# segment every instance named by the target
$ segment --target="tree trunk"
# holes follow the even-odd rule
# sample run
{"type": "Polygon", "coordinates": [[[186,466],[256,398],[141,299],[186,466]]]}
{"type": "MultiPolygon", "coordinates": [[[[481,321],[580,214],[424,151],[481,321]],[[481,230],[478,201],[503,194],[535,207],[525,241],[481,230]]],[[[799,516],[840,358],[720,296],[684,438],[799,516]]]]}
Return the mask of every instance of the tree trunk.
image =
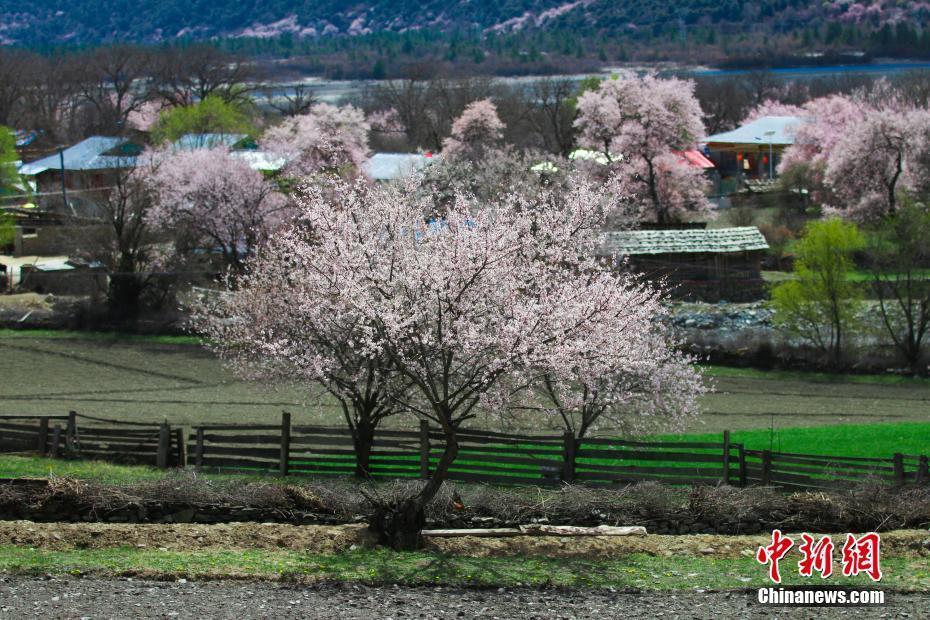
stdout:
{"type": "Polygon", "coordinates": [[[108,300],[114,316],[119,320],[136,318],[140,309],[140,299],[143,287],[138,276],[135,272],[134,265],[131,259],[124,257],[118,262],[117,273],[109,274],[108,300]]]}
{"type": "Polygon", "coordinates": [[[657,187],[657,181],[652,160],[647,159],[648,178],[647,178],[649,193],[655,211],[658,224],[666,224],[669,220],[664,208],[660,203],[657,187]]]}
{"type": "Polygon", "coordinates": [[[442,456],[426,485],[415,496],[392,501],[377,506],[369,522],[369,529],[378,534],[379,542],[398,550],[413,550],[422,546],[421,532],[425,524],[425,507],[435,496],[448,476],[448,472],[457,455],[459,448],[455,428],[449,427],[444,430],[446,446],[442,456]]]}
{"type": "Polygon", "coordinates": [[[370,464],[370,458],[373,445],[374,435],[375,430],[374,425],[366,418],[361,418],[353,430],[353,440],[356,457],[356,462],[355,477],[361,479],[371,479],[370,464]]]}

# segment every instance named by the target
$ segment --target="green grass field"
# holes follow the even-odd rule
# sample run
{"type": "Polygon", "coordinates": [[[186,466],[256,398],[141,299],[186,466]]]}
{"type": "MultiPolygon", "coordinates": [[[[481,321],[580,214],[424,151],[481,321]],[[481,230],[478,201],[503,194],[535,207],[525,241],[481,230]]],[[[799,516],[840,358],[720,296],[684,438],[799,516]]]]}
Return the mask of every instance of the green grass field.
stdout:
{"type": "MultiPolygon", "coordinates": [[[[62,551],[38,550],[15,546],[0,546],[0,573],[35,575],[90,575],[107,577],[141,575],[151,579],[253,578],[291,581],[318,580],[382,584],[489,587],[544,586],[637,588],[654,590],[703,589],[768,586],[766,572],[751,558],[731,559],[692,557],[657,557],[645,554],[633,554],[610,560],[587,560],[582,558],[506,557],[473,557],[425,552],[395,552],[387,550],[362,550],[325,555],[287,551],[239,550],[163,551],[123,547],[107,549],[62,551]]],[[[883,589],[930,590],[930,560],[882,557],[883,589]]],[[[835,575],[830,578],[830,585],[874,585],[867,576],[847,577],[835,575]]],[[[811,584],[812,579],[800,577],[796,571],[783,570],[784,584],[789,585],[811,584]]]]}
{"type": "MultiPolygon", "coordinates": [[[[768,429],[746,430],[731,433],[731,442],[742,443],[746,449],[809,454],[888,458],[896,452],[912,455],[928,454],[930,450],[930,423],[920,423],[838,425],[777,429],[773,432],[768,429]]],[[[662,435],[664,441],[720,441],[720,434],[662,435]]]]}
{"type": "MultiPolygon", "coordinates": [[[[777,452],[847,456],[889,458],[896,452],[912,455],[930,454],[930,423],[900,423],[896,424],[851,425],[834,425],[780,429],[773,433],[766,429],[732,432],[731,440],[753,450],[771,449],[777,452]]],[[[162,479],[166,473],[152,468],[136,466],[123,466],[93,461],[73,461],[14,455],[0,455],[0,477],[43,477],[51,475],[116,483],[126,483],[162,479]]],[[[663,435],[654,438],[664,441],[720,442],[720,433],[705,434],[663,435]]],[[[251,478],[269,480],[268,476],[235,474],[202,474],[209,479],[238,479],[251,478]]],[[[412,455],[402,461],[410,467],[412,477],[417,475],[419,461],[418,456],[412,455]]],[[[469,459],[466,451],[457,460],[456,469],[468,470],[469,459]]],[[[624,461],[624,465],[656,465],[656,462],[624,461]]],[[[604,459],[597,459],[591,462],[602,464],[612,463],[604,459]]],[[[529,466],[513,465],[512,469],[533,469],[529,466]]],[[[680,463],[669,463],[670,466],[689,467],[680,463]]],[[[347,459],[346,467],[351,470],[351,462],[347,459]]],[[[395,458],[390,464],[398,464],[395,458]]],[[[386,458],[376,462],[387,462],[386,458]]],[[[700,452],[691,448],[690,452],[700,452]]]]}
{"type": "MultiPolygon", "coordinates": [[[[176,427],[215,422],[267,423],[279,421],[282,410],[290,411],[296,424],[341,424],[341,414],[330,399],[315,390],[301,386],[285,386],[270,391],[238,380],[206,350],[189,337],[122,337],[70,332],[21,332],[0,330],[0,353],[6,361],[0,379],[0,415],[23,414],[61,415],[69,411],[134,421],[168,421],[176,427]]],[[[759,371],[712,367],[706,372],[716,391],[702,398],[703,415],[685,430],[690,433],[718,433],[726,429],[734,431],[842,424],[930,422],[930,380],[883,376],[852,376],[759,371]]],[[[557,428],[556,420],[540,420],[532,429],[557,428]]],[[[401,418],[388,422],[391,426],[409,425],[409,421],[401,418]]]]}

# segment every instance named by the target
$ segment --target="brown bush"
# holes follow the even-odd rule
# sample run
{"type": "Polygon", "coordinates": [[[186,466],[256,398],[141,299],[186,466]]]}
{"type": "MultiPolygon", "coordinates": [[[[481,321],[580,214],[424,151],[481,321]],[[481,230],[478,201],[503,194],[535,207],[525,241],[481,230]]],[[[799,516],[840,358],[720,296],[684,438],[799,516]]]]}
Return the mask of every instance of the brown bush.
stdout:
{"type": "MultiPolygon", "coordinates": [[[[554,489],[544,488],[446,484],[427,508],[428,526],[491,527],[535,522],[581,525],[644,525],[654,531],[690,531],[749,532],[780,527],[786,530],[820,532],[883,530],[930,526],[930,487],[895,488],[876,480],[867,479],[847,490],[786,493],[772,488],[714,486],[668,487],[653,481],[611,489],[568,484],[554,489]]],[[[0,519],[30,519],[38,521],[151,521],[172,520],[179,511],[188,510],[188,516],[196,521],[201,513],[210,515],[210,522],[251,520],[308,523],[329,523],[363,521],[376,503],[410,496],[423,482],[412,480],[360,484],[351,480],[333,480],[273,482],[215,482],[189,474],[128,486],[107,485],[54,477],[43,485],[0,485],[0,519]]]]}

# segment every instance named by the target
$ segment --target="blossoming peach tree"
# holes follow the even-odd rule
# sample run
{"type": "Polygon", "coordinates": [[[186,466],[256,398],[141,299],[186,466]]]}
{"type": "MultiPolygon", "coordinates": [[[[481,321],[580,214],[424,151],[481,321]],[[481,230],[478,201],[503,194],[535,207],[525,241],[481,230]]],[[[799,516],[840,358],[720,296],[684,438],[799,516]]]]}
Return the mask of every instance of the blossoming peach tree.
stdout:
{"type": "Polygon", "coordinates": [[[146,154],[141,172],[154,197],[154,206],[145,214],[153,228],[166,231],[173,237],[176,247],[202,248],[220,253],[226,266],[236,274],[244,271],[246,261],[265,241],[275,227],[292,216],[293,210],[289,202],[276,186],[260,172],[252,169],[246,161],[236,157],[225,147],[195,149],[190,151],[162,149],[146,154]]]}
{"type": "MultiPolygon", "coordinates": [[[[671,350],[672,342],[651,319],[661,313],[660,297],[650,285],[594,256],[603,212],[610,208],[601,192],[583,181],[574,182],[555,199],[539,201],[515,195],[502,197],[498,204],[476,209],[467,196],[457,195],[440,219],[425,219],[434,200],[415,182],[378,188],[361,182],[306,190],[297,220],[267,245],[247,276],[226,297],[221,310],[204,315],[206,329],[231,364],[242,372],[277,375],[285,371],[335,385],[337,374],[345,384],[384,386],[386,402],[436,425],[442,433],[442,455],[416,493],[376,506],[369,525],[397,549],[417,546],[424,521],[424,508],[440,489],[459,453],[459,430],[490,415],[508,411],[519,391],[535,389],[541,377],[548,376],[564,395],[582,383],[627,394],[635,390],[625,381],[596,384],[601,372],[640,376],[635,391],[650,391],[651,398],[687,402],[682,393],[695,390],[696,375],[671,350]]],[[[630,404],[631,400],[620,396],[615,402],[630,404]]]]}
{"type": "Polygon", "coordinates": [[[609,167],[639,208],[641,219],[662,224],[681,220],[690,214],[700,217],[714,217],[705,190],[707,182],[701,169],[690,165],[680,152],[695,148],[704,133],[701,108],[694,94],[694,83],[674,78],[662,79],[650,74],[641,77],[631,72],[621,72],[616,77],[602,81],[597,89],[586,91],[578,99],[578,113],[575,125],[579,131],[579,145],[601,152],[609,167]]]}

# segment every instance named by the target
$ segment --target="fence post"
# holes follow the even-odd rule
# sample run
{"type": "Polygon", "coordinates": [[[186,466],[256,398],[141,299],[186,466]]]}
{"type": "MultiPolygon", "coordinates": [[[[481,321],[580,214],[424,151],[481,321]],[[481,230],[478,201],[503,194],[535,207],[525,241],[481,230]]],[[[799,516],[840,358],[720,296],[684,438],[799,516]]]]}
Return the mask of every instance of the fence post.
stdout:
{"type": "Polygon", "coordinates": [[[575,475],[575,465],[576,443],[573,432],[569,431],[565,431],[563,435],[563,468],[561,474],[561,481],[573,484],[575,475]]]}
{"type": "Polygon", "coordinates": [[[905,476],[904,471],[903,456],[900,452],[893,455],[893,467],[895,482],[896,485],[900,486],[904,484],[904,478],[905,476]]]}
{"type": "Polygon", "coordinates": [[[763,486],[770,486],[772,474],[771,470],[772,460],[772,453],[768,450],[762,450],[761,477],[763,486]]]}
{"type": "Polygon", "coordinates": [[[429,464],[430,451],[429,428],[428,420],[420,420],[420,478],[425,479],[429,478],[429,464]]]}
{"type": "Polygon", "coordinates": [[[163,422],[159,428],[159,436],[157,453],[156,458],[156,467],[160,469],[166,469],[168,466],[168,457],[170,445],[170,428],[167,422],[163,422]]]}
{"type": "Polygon", "coordinates": [[[178,449],[178,456],[177,467],[182,468],[186,467],[186,450],[184,432],[182,428],[177,428],[175,431],[175,438],[178,449]]]}
{"type": "Polygon", "coordinates": [[[291,414],[288,412],[282,412],[279,463],[279,474],[287,477],[289,469],[289,453],[291,429],[291,414]]]}
{"type": "Polygon", "coordinates": [[[60,450],[61,438],[62,430],[60,425],[56,424],[53,429],[52,442],[51,449],[50,453],[52,458],[58,458],[60,454],[60,450]]]}
{"type": "Polygon", "coordinates": [[[745,488],[747,485],[747,467],[745,449],[742,443],[738,445],[739,473],[739,482],[740,488],[745,488]]]}
{"type": "Polygon", "coordinates": [[[198,426],[196,429],[195,462],[195,467],[199,469],[203,467],[204,443],[204,430],[202,426],[198,426]]]}
{"type": "Polygon", "coordinates": [[[73,455],[75,450],[76,422],[76,411],[69,411],[66,430],[65,444],[66,452],[69,456],[73,455]]]}
{"type": "Polygon", "coordinates": [[[47,449],[49,425],[49,417],[40,417],[40,424],[38,433],[37,446],[38,451],[41,455],[45,455],[47,453],[47,449]]]}
{"type": "Polygon", "coordinates": [[[928,457],[922,454],[919,458],[919,462],[917,474],[915,480],[915,484],[918,485],[926,483],[930,477],[930,467],[928,467],[928,457]]]}
{"type": "Polygon", "coordinates": [[[723,484],[730,485],[730,435],[728,429],[723,432],[723,484]]]}

